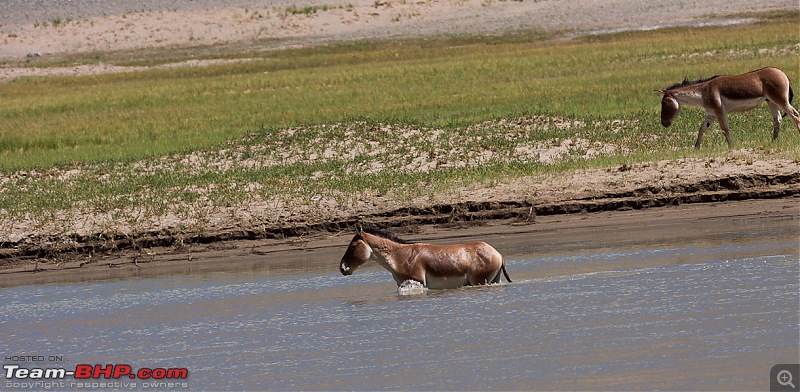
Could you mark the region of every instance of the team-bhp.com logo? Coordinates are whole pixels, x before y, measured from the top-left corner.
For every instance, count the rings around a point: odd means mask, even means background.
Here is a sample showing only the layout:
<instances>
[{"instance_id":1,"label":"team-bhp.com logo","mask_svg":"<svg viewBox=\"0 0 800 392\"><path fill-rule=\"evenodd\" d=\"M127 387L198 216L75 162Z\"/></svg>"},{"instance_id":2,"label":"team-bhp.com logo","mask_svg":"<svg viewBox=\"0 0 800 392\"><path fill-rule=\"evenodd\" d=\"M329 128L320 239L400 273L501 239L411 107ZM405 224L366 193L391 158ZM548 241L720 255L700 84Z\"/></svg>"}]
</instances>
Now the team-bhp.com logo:
<instances>
[{"instance_id":1,"label":"team-bhp.com logo","mask_svg":"<svg viewBox=\"0 0 800 392\"><path fill-rule=\"evenodd\" d=\"M145 387L162 388L188 387L187 381L189 373L187 368L151 368L145 367L134 370L132 366L125 364L108 364L104 366L99 364L92 365L86 364L78 364L73 371L60 367L45 368L41 367L23 367L17 364L4 364L3 369L6 380L6 387L13 388L17 387L28 388L90 388L94 387L101 388ZM133 380L142 380L141 385L137 385ZM74 381L61 381L71 377ZM59 385L54 385L52 381L56 381Z\"/></svg>"}]
</instances>

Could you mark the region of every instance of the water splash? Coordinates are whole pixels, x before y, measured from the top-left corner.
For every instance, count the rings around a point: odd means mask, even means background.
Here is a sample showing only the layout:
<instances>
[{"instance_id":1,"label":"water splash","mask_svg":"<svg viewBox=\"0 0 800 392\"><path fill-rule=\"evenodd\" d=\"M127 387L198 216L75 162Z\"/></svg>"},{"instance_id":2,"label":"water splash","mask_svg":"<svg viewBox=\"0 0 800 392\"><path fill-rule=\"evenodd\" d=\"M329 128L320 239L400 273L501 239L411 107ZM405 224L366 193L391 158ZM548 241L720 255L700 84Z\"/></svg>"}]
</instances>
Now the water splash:
<instances>
[{"instance_id":1,"label":"water splash","mask_svg":"<svg viewBox=\"0 0 800 392\"><path fill-rule=\"evenodd\" d=\"M399 286L397 290L399 295L417 295L425 293L427 290L423 285L423 284L417 281L413 280L406 280Z\"/></svg>"}]
</instances>

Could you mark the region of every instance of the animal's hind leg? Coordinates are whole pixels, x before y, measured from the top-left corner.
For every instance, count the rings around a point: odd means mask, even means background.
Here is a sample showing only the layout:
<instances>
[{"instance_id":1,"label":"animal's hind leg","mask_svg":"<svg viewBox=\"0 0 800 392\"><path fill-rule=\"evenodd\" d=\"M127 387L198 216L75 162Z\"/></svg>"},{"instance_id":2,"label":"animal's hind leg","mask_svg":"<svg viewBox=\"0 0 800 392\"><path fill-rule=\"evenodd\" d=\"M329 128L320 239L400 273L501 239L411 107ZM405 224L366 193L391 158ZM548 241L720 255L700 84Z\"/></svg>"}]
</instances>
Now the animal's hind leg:
<instances>
[{"instance_id":1,"label":"animal's hind leg","mask_svg":"<svg viewBox=\"0 0 800 392\"><path fill-rule=\"evenodd\" d=\"M778 139L781 123L781 117L780 110L779 106L775 104L771 101L768 101L769 108L772 115L774 127L773 134L773 141Z\"/></svg>"},{"instance_id":2,"label":"animal's hind leg","mask_svg":"<svg viewBox=\"0 0 800 392\"><path fill-rule=\"evenodd\" d=\"M471 274L467 277L468 279L469 285L474 286L485 285L493 283L492 276L489 274L481 273L476 274Z\"/></svg>"},{"instance_id":3,"label":"animal's hind leg","mask_svg":"<svg viewBox=\"0 0 800 392\"><path fill-rule=\"evenodd\" d=\"M786 115L790 116L795 124L796 128L800 133L800 113L792 105L790 100L792 93L791 86L789 86L788 90L780 94L772 94L767 97L767 101L773 114L773 118L775 116L775 112L773 108L773 104L777 108L782 109Z\"/></svg>"},{"instance_id":4,"label":"animal's hind leg","mask_svg":"<svg viewBox=\"0 0 800 392\"><path fill-rule=\"evenodd\" d=\"M799 133L800 131L800 113L793 107L787 101L784 106L784 109L789 116L791 117L795 124L798 130Z\"/></svg>"},{"instance_id":5,"label":"animal's hind leg","mask_svg":"<svg viewBox=\"0 0 800 392\"><path fill-rule=\"evenodd\" d=\"M726 119L726 113L720 110L716 113L716 117L724 134L729 149L733 149L732 141L730 133Z\"/></svg>"},{"instance_id":6,"label":"animal's hind leg","mask_svg":"<svg viewBox=\"0 0 800 392\"><path fill-rule=\"evenodd\" d=\"M490 283L493 284L497 284L501 282L501 280L502 268L500 269L498 269L497 273L494 278Z\"/></svg>"}]
</instances>

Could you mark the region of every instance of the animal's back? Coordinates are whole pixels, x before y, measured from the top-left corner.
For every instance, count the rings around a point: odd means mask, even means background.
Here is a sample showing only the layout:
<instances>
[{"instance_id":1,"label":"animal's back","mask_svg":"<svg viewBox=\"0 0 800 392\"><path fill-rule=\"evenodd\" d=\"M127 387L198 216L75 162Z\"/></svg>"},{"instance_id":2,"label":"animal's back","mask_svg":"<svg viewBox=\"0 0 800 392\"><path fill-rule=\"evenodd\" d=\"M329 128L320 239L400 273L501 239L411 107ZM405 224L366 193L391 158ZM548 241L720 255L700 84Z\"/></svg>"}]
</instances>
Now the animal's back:
<instances>
[{"instance_id":1,"label":"animal's back","mask_svg":"<svg viewBox=\"0 0 800 392\"><path fill-rule=\"evenodd\" d=\"M727 99L737 101L758 100L756 99L767 97L774 100L778 98L775 92L784 91L790 88L790 82L787 76L780 69L772 67L767 67L738 75L724 75L713 79L708 82L710 87L719 91L719 93Z\"/></svg>"},{"instance_id":2,"label":"animal's back","mask_svg":"<svg viewBox=\"0 0 800 392\"><path fill-rule=\"evenodd\" d=\"M487 243L483 242L474 243L474 245L479 254L487 259L493 259L498 257L502 260L502 255L493 247Z\"/></svg>"}]
</instances>

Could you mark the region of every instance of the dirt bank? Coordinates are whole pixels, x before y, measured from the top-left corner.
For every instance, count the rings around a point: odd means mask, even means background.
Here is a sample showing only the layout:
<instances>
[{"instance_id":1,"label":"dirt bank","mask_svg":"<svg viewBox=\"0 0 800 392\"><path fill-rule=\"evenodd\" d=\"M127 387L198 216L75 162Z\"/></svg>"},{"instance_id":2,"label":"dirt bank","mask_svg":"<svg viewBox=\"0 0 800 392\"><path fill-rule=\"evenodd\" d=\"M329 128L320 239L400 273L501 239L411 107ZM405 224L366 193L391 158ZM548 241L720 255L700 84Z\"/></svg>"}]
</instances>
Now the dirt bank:
<instances>
[{"instance_id":1,"label":"dirt bank","mask_svg":"<svg viewBox=\"0 0 800 392\"><path fill-rule=\"evenodd\" d=\"M413 224L391 229L409 240L445 243L454 243L481 240L491 243L511 260L518 254L529 254L532 247L537 255L562 252L566 249L554 249L554 243L564 247L564 238L568 238L573 251L579 251L581 244L591 242L625 242L633 244L651 239L653 232L671 240L703 234L685 229L690 226L697 230L712 228L717 231L722 221L739 220L753 221L766 217L783 222L800 230L800 197L794 196L771 199L728 201L754 196L753 192L733 192L718 191L662 201L630 198L632 204L641 203L668 204L662 208L648 208L637 210L622 206L615 210L589 213L542 215L532 219L516 206L503 219L433 224ZM344 229L335 231L318 231L287 239L240 240L193 244L177 248L168 246L105 254L81 255L55 264L39 262L37 271L35 259L25 260L14 267L0 271L0 287L28 284L74 282L224 271L267 270L277 273L320 271L334 272L353 232ZM759 193L767 198L799 193L796 186L792 192ZM596 208L610 204L594 201Z\"/></svg>"},{"instance_id":2,"label":"dirt bank","mask_svg":"<svg viewBox=\"0 0 800 392\"><path fill-rule=\"evenodd\" d=\"M780 213L794 220L800 216L800 163L789 160L753 161L740 157L720 161L699 159L646 163L600 170L578 171L557 176L524 178L487 188L460 190L460 197L449 196L433 202L410 201L406 206L375 200L371 206L322 217L300 212L292 222L255 227L242 226L242 222L227 221L202 233L180 233L161 230L141 235L134 244L126 237L71 236L67 241L40 233L16 244L7 243L0 264L0 285L157 275L202 270L232 270L264 267L262 263L271 262L269 268L284 268L288 265L304 266L330 263L345 246L355 224L361 222L390 228L399 233L412 234L414 239L440 240L467 235L473 238L489 237L500 232L521 236L530 231L552 233L563 228L574 230L586 226L601 226L593 233L599 236L633 226L667 218L714 216L720 213L748 216L766 213Z\"/></svg>"}]
</instances>

